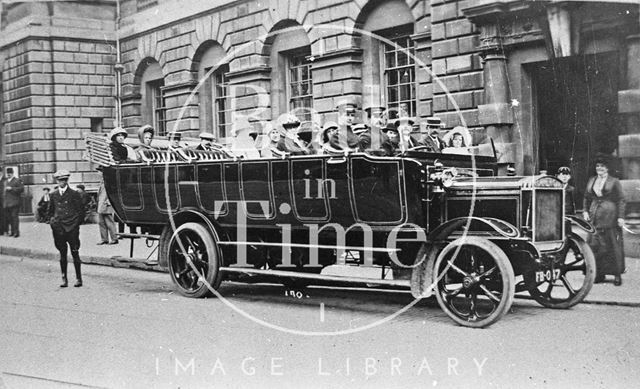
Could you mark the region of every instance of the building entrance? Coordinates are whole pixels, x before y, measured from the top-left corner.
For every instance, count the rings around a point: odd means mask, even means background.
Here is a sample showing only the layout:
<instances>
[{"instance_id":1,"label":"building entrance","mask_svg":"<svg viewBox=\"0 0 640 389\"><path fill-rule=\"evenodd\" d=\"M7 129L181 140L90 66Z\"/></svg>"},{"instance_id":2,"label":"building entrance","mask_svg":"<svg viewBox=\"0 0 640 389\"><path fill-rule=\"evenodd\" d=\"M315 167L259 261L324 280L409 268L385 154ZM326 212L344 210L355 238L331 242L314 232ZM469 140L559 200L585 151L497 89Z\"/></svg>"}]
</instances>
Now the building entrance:
<instances>
[{"instance_id":1,"label":"building entrance","mask_svg":"<svg viewBox=\"0 0 640 389\"><path fill-rule=\"evenodd\" d=\"M560 166L569 166L573 173L573 184L576 188L576 208L581 208L583 194L588 177L594 174L593 163L597 153L611 154L617 148L618 134L621 128L618 122L617 107L617 97L619 73L617 52L602 54L577 56L550 60L534 64L531 70L535 87L537 114L538 169L554 174Z\"/></svg>"}]
</instances>

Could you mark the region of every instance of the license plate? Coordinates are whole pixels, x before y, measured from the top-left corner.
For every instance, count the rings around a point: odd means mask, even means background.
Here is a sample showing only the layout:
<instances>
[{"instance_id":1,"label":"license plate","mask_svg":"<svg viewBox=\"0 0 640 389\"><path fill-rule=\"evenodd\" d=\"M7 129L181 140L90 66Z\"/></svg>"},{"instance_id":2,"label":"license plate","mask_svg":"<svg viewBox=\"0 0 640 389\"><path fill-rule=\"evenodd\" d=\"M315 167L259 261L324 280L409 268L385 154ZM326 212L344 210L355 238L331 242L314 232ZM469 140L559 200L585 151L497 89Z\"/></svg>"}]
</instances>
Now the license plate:
<instances>
[{"instance_id":1,"label":"license plate","mask_svg":"<svg viewBox=\"0 0 640 389\"><path fill-rule=\"evenodd\" d=\"M536 281L537 282L552 282L556 280L560 277L560 269L555 269L551 270L541 271L536 271L535 275Z\"/></svg>"}]
</instances>

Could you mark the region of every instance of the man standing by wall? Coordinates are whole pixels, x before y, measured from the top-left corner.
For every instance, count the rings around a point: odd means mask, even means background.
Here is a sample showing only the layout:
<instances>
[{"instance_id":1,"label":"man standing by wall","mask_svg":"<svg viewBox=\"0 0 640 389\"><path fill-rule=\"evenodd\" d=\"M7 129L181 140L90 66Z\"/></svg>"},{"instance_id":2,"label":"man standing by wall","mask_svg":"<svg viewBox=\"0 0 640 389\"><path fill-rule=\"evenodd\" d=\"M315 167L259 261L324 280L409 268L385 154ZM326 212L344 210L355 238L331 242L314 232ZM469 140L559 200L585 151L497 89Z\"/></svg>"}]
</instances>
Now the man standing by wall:
<instances>
[{"instance_id":1,"label":"man standing by wall","mask_svg":"<svg viewBox=\"0 0 640 389\"><path fill-rule=\"evenodd\" d=\"M10 167L6 169L6 174L7 178L5 183L4 194L4 201L5 215L11 230L10 236L19 237L19 215L18 215L20 204L20 198L24 188L22 181L18 177L14 177L14 169Z\"/></svg>"},{"instance_id":2,"label":"man standing by wall","mask_svg":"<svg viewBox=\"0 0 640 389\"><path fill-rule=\"evenodd\" d=\"M50 223L53 234L55 247L60 252L60 264L62 276L62 283L60 287L68 287L67 274L67 244L71 250L76 276L76 282L73 287L82 287L81 264L79 253L80 242L79 237L79 229L84 217L84 209L82 204L82 200L79 193L69 188L68 181L70 174L68 170L60 170L53 174L58 183L58 189L54 190L51 196L51 205L49 209L50 219Z\"/></svg>"},{"instance_id":3,"label":"man standing by wall","mask_svg":"<svg viewBox=\"0 0 640 389\"><path fill-rule=\"evenodd\" d=\"M6 178L4 174L4 168L0 165L0 236L8 233L7 228L7 222L4 207L4 190L6 182Z\"/></svg>"}]
</instances>

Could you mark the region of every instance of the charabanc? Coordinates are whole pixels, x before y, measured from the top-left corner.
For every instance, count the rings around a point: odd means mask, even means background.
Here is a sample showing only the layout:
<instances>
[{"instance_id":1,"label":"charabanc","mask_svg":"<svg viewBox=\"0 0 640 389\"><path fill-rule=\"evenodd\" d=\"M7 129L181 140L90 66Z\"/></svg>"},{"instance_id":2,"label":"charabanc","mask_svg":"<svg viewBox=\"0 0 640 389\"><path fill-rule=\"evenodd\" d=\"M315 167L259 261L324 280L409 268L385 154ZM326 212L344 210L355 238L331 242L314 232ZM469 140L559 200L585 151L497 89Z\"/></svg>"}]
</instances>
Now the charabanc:
<instances>
[{"instance_id":1,"label":"charabanc","mask_svg":"<svg viewBox=\"0 0 640 389\"><path fill-rule=\"evenodd\" d=\"M251 159L240 158L225 150L142 150L140 162L114 163L104 139L92 135L86 139L91 160L100 164L108 196L120 220L159 238L158 265L167 268L178 292L187 297L207 297L225 280L253 282L257 279L306 285L363 286L408 289L417 299L434 295L442 308L455 322L467 327L485 327L497 321L509 310L516 292L528 292L535 301L548 308L568 308L582 301L594 285L595 258L578 231L591 231L590 224L564 213L564 185L552 176L497 176L497 163L493 147L489 156L477 151L467 155L445 154L421 147L388 157L356 152L339 155L312 155ZM334 269L347 266L380 267L379 277L347 276Z\"/></svg>"}]
</instances>

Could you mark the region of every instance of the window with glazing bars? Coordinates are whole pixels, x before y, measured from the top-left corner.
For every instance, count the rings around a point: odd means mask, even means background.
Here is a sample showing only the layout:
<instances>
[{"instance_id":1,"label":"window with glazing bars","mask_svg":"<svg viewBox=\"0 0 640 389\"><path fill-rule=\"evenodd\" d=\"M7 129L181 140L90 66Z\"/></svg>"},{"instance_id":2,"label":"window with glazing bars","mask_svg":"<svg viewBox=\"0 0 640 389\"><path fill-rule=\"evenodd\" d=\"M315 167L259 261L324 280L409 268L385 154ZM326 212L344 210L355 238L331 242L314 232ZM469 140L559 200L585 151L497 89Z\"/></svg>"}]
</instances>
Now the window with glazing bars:
<instances>
[{"instance_id":1,"label":"window with glazing bars","mask_svg":"<svg viewBox=\"0 0 640 389\"><path fill-rule=\"evenodd\" d=\"M384 55L383 59L384 65L384 82L386 94L386 103L388 111L397 113L400 109L406 110L409 116L416 116L416 99L414 49L414 44L409 33L399 35L389 36L387 37L397 45L384 44Z\"/></svg>"},{"instance_id":2,"label":"window with glazing bars","mask_svg":"<svg viewBox=\"0 0 640 389\"><path fill-rule=\"evenodd\" d=\"M231 113L230 108L228 92L228 82L226 76L229 70L228 65L224 64L211 74L210 78L210 82L212 101L213 104L212 108L214 124L214 131L217 132L217 137L226 137L231 135L229 131L230 124L230 117Z\"/></svg>"},{"instance_id":3,"label":"window with glazing bars","mask_svg":"<svg viewBox=\"0 0 640 389\"><path fill-rule=\"evenodd\" d=\"M293 113L303 122L310 122L312 118L311 111L312 113L313 99L311 68L311 63L307 58L308 53L294 53L289 56L288 77L288 92L289 110Z\"/></svg>"},{"instance_id":4,"label":"window with glazing bars","mask_svg":"<svg viewBox=\"0 0 640 389\"><path fill-rule=\"evenodd\" d=\"M163 80L157 80L149 83L151 95L152 108L153 114L153 125L156 130L156 134L159 136L163 136L166 135L166 110L162 88L164 84Z\"/></svg>"}]
</instances>

